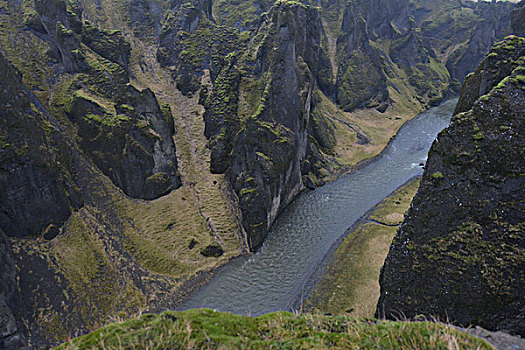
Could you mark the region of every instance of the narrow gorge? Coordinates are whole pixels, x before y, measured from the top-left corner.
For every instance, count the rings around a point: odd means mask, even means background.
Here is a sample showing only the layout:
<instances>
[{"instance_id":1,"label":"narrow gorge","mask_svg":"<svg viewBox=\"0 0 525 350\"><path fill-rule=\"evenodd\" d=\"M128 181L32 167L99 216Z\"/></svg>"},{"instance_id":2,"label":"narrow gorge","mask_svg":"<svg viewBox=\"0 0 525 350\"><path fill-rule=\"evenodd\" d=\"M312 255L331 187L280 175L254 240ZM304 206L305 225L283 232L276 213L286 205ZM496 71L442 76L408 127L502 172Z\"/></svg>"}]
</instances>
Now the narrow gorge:
<instances>
[{"instance_id":1,"label":"narrow gorge","mask_svg":"<svg viewBox=\"0 0 525 350\"><path fill-rule=\"evenodd\" d=\"M322 268L348 227L412 177L423 174L421 187L397 234L381 274L381 295L376 316L393 318L400 309L410 318L418 314L450 316L462 326L473 324L523 335L523 224L522 195L523 69L524 1L416 0L25 0L0 2L0 349L50 348L119 320L130 320L137 315L204 306L252 316L300 307L322 273ZM428 276L438 274L441 285L411 290ZM165 348L203 348L203 343L182 343L178 340ZM454 113L451 126L440 134L425 164L429 147ZM461 303L442 294L461 289ZM130 348L163 347L138 342ZM454 333L467 344L478 340ZM463 251L476 257L462 260Z\"/></svg>"}]
</instances>

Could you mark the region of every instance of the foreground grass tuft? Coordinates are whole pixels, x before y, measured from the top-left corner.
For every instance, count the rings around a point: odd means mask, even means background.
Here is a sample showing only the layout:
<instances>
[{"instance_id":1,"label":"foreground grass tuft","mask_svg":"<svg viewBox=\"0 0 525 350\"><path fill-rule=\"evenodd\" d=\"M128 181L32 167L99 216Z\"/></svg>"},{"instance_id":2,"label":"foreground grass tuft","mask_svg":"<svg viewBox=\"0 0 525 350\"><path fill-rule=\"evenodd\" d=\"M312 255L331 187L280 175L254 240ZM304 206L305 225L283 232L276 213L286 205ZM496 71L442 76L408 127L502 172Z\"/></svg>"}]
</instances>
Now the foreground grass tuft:
<instances>
[{"instance_id":1,"label":"foreground grass tuft","mask_svg":"<svg viewBox=\"0 0 525 350\"><path fill-rule=\"evenodd\" d=\"M213 349L247 348L264 349L274 348L367 349L494 349L484 341L442 324L427 322L398 322L369 319L359 319L346 316L328 316L309 314L294 315L290 313L282 312L273 313L253 318L218 312L207 309L197 309L181 312L168 312L158 315L149 314L122 323L109 325L94 332L61 345L59 349Z\"/></svg>"}]
</instances>

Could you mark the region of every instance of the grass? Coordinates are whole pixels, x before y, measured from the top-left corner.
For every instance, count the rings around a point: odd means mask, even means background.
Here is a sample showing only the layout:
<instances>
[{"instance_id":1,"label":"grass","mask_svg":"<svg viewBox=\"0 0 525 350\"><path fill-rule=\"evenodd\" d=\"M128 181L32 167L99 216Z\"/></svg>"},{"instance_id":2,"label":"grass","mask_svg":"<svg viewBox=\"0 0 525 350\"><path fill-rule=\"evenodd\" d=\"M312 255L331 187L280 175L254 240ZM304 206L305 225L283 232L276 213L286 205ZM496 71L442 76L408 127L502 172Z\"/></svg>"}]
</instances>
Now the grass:
<instances>
[{"instance_id":1,"label":"grass","mask_svg":"<svg viewBox=\"0 0 525 350\"><path fill-rule=\"evenodd\" d=\"M419 187L420 179L416 178L394 192L378 205L376 207L374 211L369 218L388 225L397 225L401 224L404 218L404 214L409 207L413 197L414 197Z\"/></svg>"},{"instance_id":2,"label":"grass","mask_svg":"<svg viewBox=\"0 0 525 350\"><path fill-rule=\"evenodd\" d=\"M350 233L335 252L326 269L324 275L316 286L310 299L307 303L307 307L314 307L322 312L337 314L347 313L359 317L373 317L380 294L379 273L386 257L393 238L419 186L419 179L415 179L394 192L376 207L366 220Z\"/></svg>"},{"instance_id":3,"label":"grass","mask_svg":"<svg viewBox=\"0 0 525 350\"><path fill-rule=\"evenodd\" d=\"M327 316L306 314L296 315L284 312L273 313L254 318L222 313L207 309L197 309L183 312L168 312L158 315L147 314L139 318L122 323L109 325L90 334L61 345L58 349L230 349L358 349L494 349L491 345L482 340L442 324L427 322L396 322L371 319L361 319L345 316Z\"/></svg>"}]
</instances>

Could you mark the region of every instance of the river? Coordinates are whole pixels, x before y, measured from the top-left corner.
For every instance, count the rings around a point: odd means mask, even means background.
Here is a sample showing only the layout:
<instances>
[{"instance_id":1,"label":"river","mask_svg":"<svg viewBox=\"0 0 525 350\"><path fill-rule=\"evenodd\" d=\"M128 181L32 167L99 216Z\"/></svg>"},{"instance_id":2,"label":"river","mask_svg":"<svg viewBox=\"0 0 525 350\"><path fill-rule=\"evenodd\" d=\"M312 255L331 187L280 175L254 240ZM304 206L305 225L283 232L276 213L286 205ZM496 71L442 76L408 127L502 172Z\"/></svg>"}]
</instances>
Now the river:
<instances>
[{"instance_id":1,"label":"river","mask_svg":"<svg viewBox=\"0 0 525 350\"><path fill-rule=\"evenodd\" d=\"M338 238L355 222L364 214L412 177L422 174L420 163L424 163L431 145L439 132L449 124L457 100L451 100L420 114L403 126L385 151L373 161L352 173L313 191L306 192L297 197L280 215L272 227L265 242L256 254L237 258L219 269L211 281L191 295L179 308L181 310L204 307L240 314L256 316L265 313L280 310L290 310L298 296L327 252Z\"/></svg>"}]
</instances>

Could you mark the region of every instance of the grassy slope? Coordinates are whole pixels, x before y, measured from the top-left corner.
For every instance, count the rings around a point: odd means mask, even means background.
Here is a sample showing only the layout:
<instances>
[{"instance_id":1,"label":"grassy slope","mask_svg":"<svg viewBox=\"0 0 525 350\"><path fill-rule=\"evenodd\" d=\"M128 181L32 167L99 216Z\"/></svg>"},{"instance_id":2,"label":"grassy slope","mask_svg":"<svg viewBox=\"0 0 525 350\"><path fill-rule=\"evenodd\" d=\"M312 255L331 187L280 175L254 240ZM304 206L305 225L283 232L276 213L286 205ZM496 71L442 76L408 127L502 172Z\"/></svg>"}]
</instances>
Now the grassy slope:
<instances>
[{"instance_id":1,"label":"grassy slope","mask_svg":"<svg viewBox=\"0 0 525 350\"><path fill-rule=\"evenodd\" d=\"M372 349L494 349L488 343L472 336L441 324L426 322L395 322L370 319L358 319L346 316L296 315L283 312L268 314L255 318L246 317L213 311L208 309L201 309L182 312L167 312L160 315L144 315L139 318L122 323L109 325L90 334L73 340L59 347L59 349L192 349L211 349L252 348L257 349L282 348L289 349L293 348L342 349L357 348Z\"/></svg>"},{"instance_id":2,"label":"grassy slope","mask_svg":"<svg viewBox=\"0 0 525 350\"><path fill-rule=\"evenodd\" d=\"M172 224L173 229L186 235L182 248L179 240L172 243L183 249L188 259L200 269L207 259L202 257L198 250L190 252L186 247L193 237L204 246L215 241L220 243L226 253L221 259L212 263L214 267L241 253L239 238L240 227L237 222L236 213L230 200L229 189L224 175L211 174L209 170L210 150L206 147L207 141L204 135L203 107L197 104L198 97L189 98L184 96L177 90L168 72L161 68L155 57L155 48L139 41L134 41L131 68L135 77L132 83L139 88L152 88L161 104L170 104L177 132L174 138L179 162L179 169L184 186L164 198L148 203L135 203L133 208L127 207L131 215L142 217L142 222L146 225L152 225L152 219L168 220L163 216L159 216L159 208L174 212L170 222L165 222L166 226ZM142 211L146 209L150 211L150 216L144 216ZM140 69L138 62L142 62L146 69ZM166 250L174 249L167 242ZM162 236L162 230L153 230Z\"/></svg>"},{"instance_id":3,"label":"grassy slope","mask_svg":"<svg viewBox=\"0 0 525 350\"><path fill-rule=\"evenodd\" d=\"M379 285L379 272L387 255L392 240L397 230L399 224L403 221L404 213L408 208L412 199L416 192L419 185L419 179L415 179L393 193L379 204L363 223L351 232L335 252L325 271L324 275L313 291L310 301L319 311L337 314L348 313L358 317L373 317L376 307L380 292Z\"/></svg>"}]
</instances>

